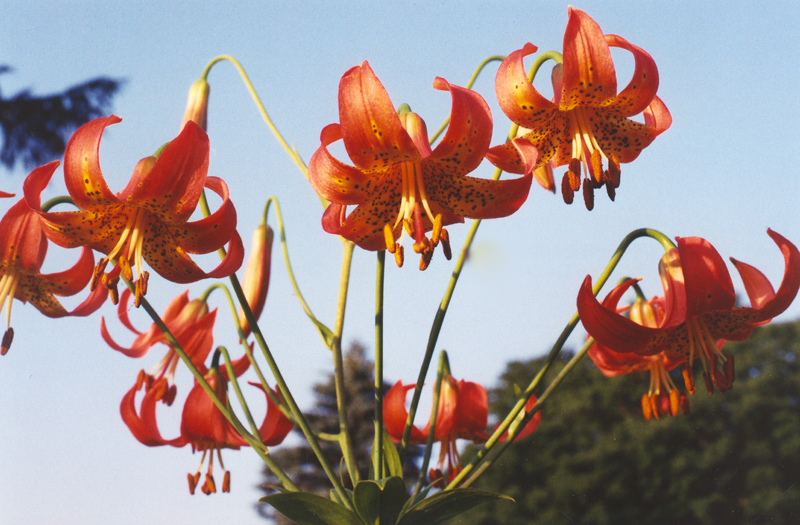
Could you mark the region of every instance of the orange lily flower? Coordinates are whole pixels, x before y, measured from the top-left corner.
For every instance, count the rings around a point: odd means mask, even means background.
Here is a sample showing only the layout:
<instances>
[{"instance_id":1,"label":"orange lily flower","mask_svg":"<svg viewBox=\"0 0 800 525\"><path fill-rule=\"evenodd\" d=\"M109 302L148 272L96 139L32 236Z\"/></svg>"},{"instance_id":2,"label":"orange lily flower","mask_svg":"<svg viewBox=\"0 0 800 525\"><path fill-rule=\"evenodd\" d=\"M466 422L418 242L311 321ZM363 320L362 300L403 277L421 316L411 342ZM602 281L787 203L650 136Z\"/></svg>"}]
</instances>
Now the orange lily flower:
<instances>
[{"instance_id":1,"label":"orange lily flower","mask_svg":"<svg viewBox=\"0 0 800 525\"><path fill-rule=\"evenodd\" d=\"M0 309L6 308L7 328L0 347L0 355L6 355L13 338L13 329L9 326L13 298L31 304L46 316L53 318L68 316L86 316L97 310L106 299L105 290L99 290L89 295L86 300L70 312L63 307L54 295L69 296L76 294L87 286L91 278L94 259L90 249L84 248L74 266L62 272L47 274L39 273L46 255L48 244L39 214L28 207L23 199L10 208L0 221ZM37 173L53 169L60 164L56 161L35 169L29 177L36 177Z\"/></svg>"},{"instance_id":2,"label":"orange lily flower","mask_svg":"<svg viewBox=\"0 0 800 525\"><path fill-rule=\"evenodd\" d=\"M683 374L688 391L694 392L693 376L691 369L695 356L701 360L704 370L703 375L709 394L715 387L722 392L730 389L735 378L733 356L724 356L720 350L725 340L745 340L755 327L766 323L789 307L800 288L800 253L794 245L776 232L767 230L784 255L785 273L777 293L762 272L749 265L732 259L741 276L752 307L735 307L736 297L730 276L723 260L710 243L699 237L678 238L678 247L667 252L661 260L659 267L664 293L664 316L655 327L638 324L597 301L592 292L591 277L587 276L579 292L577 302L579 315L586 330L598 343L615 352L651 356L662 353L671 362L684 364ZM720 361L724 363L722 372L717 368Z\"/></svg>"},{"instance_id":3,"label":"orange lily flower","mask_svg":"<svg viewBox=\"0 0 800 525\"><path fill-rule=\"evenodd\" d=\"M398 114L385 90L366 61L346 71L339 84L339 105L340 123L327 126L321 132L321 145L311 158L309 165L309 180L318 194L331 202L323 215L322 224L325 231L342 236L365 249L374 251L386 249L393 253L399 266L403 263L402 237L404 229L414 240L413 250L421 255L420 269L426 268L435 248L441 239L446 258L450 258L448 235L443 226L463 221L464 217L486 219L506 216L516 211L526 199L532 179L530 174L516 180L496 181L465 176L480 164L489 146L492 129L492 117L487 104L478 93L450 84L442 78L435 78L434 89L449 91L452 98L451 120L445 136L434 150L430 148L425 123L418 115L409 111ZM328 150L327 146L341 138L354 167L339 162ZM357 205L351 213L347 215L347 205Z\"/></svg>"},{"instance_id":4,"label":"orange lily flower","mask_svg":"<svg viewBox=\"0 0 800 525\"><path fill-rule=\"evenodd\" d=\"M606 377L614 377L625 374L642 371L650 371L650 389L642 398L642 407L645 418L649 420L654 416L658 419L661 415L668 414L676 417L682 410L684 414L689 414L689 401L687 396L677 388L668 372L681 363L670 359L663 352L653 355L641 355L634 353L618 353L596 342L588 350L589 357ZM603 301L602 305L607 309L619 312L629 310L629 319L637 324L654 328L658 327L665 317L665 301L663 297L656 297L648 301L638 298L629 308L617 308L619 298L638 280L630 279L614 288Z\"/></svg>"},{"instance_id":5,"label":"orange lily flower","mask_svg":"<svg viewBox=\"0 0 800 525\"><path fill-rule=\"evenodd\" d=\"M217 491L213 475L213 457L215 450L221 467L225 469L220 450L227 448L236 450L248 444L222 414L197 381L186 399L182 413L180 435L172 439L163 438L158 428L156 413L156 402L163 401L169 390L163 378L152 383L142 399L139 414L136 409L135 397L142 384L139 380L124 396L120 406L122 418L136 439L147 446L157 446L168 445L180 448L190 443L193 451L201 451L203 454L196 473L187 475L191 494L195 492L200 476L200 471L207 455L209 460L202 492L208 495ZM293 428L293 424L267 396L267 412L259 430L261 441L268 446L277 446ZM221 372L215 364L203 376L223 403L227 402L227 373L224 368ZM222 488L223 492L230 492L230 472L225 470ZM247 367L235 367L235 375L241 375Z\"/></svg>"},{"instance_id":6,"label":"orange lily flower","mask_svg":"<svg viewBox=\"0 0 800 525\"><path fill-rule=\"evenodd\" d=\"M475 443L484 443L490 436L486 432L488 416L488 396L485 388L477 383L460 380L456 380L448 374L442 378L434 437L441 445L438 464L439 469L431 469L431 480L442 477L442 469L447 459L446 473L448 481L452 480L462 468L459 454L456 445L456 439L468 439ZM415 384L405 385L399 380L385 395L383 404L385 429L394 442L401 442L408 414L405 404L405 399L408 391L415 388ZM413 425L409 441L413 444L426 444L430 428L430 420L422 430ZM536 429L541 417L539 411L515 439L515 441L524 438ZM533 396L526 405L526 411L531 409L536 400ZM507 433L501 439L506 440Z\"/></svg>"},{"instance_id":7,"label":"orange lily flower","mask_svg":"<svg viewBox=\"0 0 800 525\"><path fill-rule=\"evenodd\" d=\"M527 173L551 163L555 166L570 165L561 184L565 201L571 204L574 192L581 187L581 164L584 172L583 190L587 208L592 209L594 189L605 185L612 201L619 183L620 163L632 162L658 135L670 127L672 118L665 105L656 95L659 79L655 62L647 52L616 35L604 35L598 24L582 11L570 7L563 47L563 65L555 67L553 77L554 101L547 100L528 81L522 58L538 50L530 43L510 54L500 66L496 79L496 92L501 109L514 122L527 129L527 133L488 151L487 159L505 171L513 173ZM617 47L632 52L634 59L634 74L628 85L618 94L616 74L609 47ZM644 124L628 119L640 113L644 116ZM603 162L609 167L604 171Z\"/></svg>"},{"instance_id":8,"label":"orange lily flower","mask_svg":"<svg viewBox=\"0 0 800 525\"><path fill-rule=\"evenodd\" d=\"M69 141L65 154L65 182L70 195L81 211L42 213L47 237L57 244L66 247L88 246L107 255L97 265L92 281L92 289L101 281L114 293L119 272L129 280L133 280L132 266L136 267L136 305L146 292L148 275L143 269L144 260L163 277L176 283L187 283L210 277L226 277L238 269L243 261L243 246L236 229L236 212L229 198L226 184L219 178L207 177L209 146L207 135L195 122L187 122L180 134L166 146L158 157L147 157L138 162L127 188L116 194L111 193L102 175L98 158L100 140L105 127L120 121L120 117L113 116L94 120L80 127ZM194 222L187 222L195 210L204 187L216 192L222 199L219 209L208 217ZM41 192L50 180L54 167L26 180L25 197L30 207L39 210ZM216 269L208 273L200 269L188 255L209 253L223 247L228 242L229 253ZM105 268L110 261L116 265L112 271L104 275Z\"/></svg>"}]
</instances>

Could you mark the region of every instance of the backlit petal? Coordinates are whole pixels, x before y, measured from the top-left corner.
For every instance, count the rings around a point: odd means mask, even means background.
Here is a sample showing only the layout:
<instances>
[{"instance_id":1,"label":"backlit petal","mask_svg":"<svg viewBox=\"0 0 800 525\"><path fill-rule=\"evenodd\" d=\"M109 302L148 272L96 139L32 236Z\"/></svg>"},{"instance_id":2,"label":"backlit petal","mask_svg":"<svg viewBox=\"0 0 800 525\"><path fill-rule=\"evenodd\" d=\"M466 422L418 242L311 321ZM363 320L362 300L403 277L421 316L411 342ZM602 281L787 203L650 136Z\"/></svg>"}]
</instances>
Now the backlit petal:
<instances>
[{"instance_id":1,"label":"backlit petal","mask_svg":"<svg viewBox=\"0 0 800 525\"><path fill-rule=\"evenodd\" d=\"M86 210L98 210L105 206L119 203L119 199L108 188L101 171L99 161L99 146L104 129L108 126L122 121L119 117L113 115L106 118L95 119L80 127L73 135L67 144L64 156L64 170L66 186L72 199L79 208Z\"/></svg>"},{"instance_id":2,"label":"backlit petal","mask_svg":"<svg viewBox=\"0 0 800 525\"><path fill-rule=\"evenodd\" d=\"M497 181L465 176L451 176L445 167L435 163L425 163L423 167L423 180L430 200L460 216L476 219L483 219L505 217L515 212L527 199L532 181L532 174L511 180L501 180Z\"/></svg>"},{"instance_id":3,"label":"backlit petal","mask_svg":"<svg viewBox=\"0 0 800 525\"><path fill-rule=\"evenodd\" d=\"M568 110L580 105L602 106L617 95L616 76L610 51L604 35L598 24L584 12L570 7L568 23L565 31L563 49L563 85L560 106L561 110Z\"/></svg>"},{"instance_id":4,"label":"backlit petal","mask_svg":"<svg viewBox=\"0 0 800 525\"><path fill-rule=\"evenodd\" d=\"M613 106L621 111L627 116L632 116L640 113L648 106L655 96L659 85L659 76L655 62L649 54L641 48L631 44L623 38L616 35L606 35L606 40L609 46L622 48L631 52L634 57L634 71L630 82L617 96L613 101Z\"/></svg>"},{"instance_id":5,"label":"backlit petal","mask_svg":"<svg viewBox=\"0 0 800 525\"><path fill-rule=\"evenodd\" d=\"M331 155L327 148L329 144L341 138L340 124L332 124L323 129L321 136L322 145L315 152L310 159L308 170L309 179L315 191L324 199L342 204L358 204L364 200L372 183L371 176L353 167L346 165Z\"/></svg>"},{"instance_id":6,"label":"backlit petal","mask_svg":"<svg viewBox=\"0 0 800 525\"><path fill-rule=\"evenodd\" d=\"M686 291L687 318L695 317L703 313L719 310L730 310L735 306L736 296L730 276L724 261L714 247L707 240L697 237L689 237L685 238L677 237L678 244Z\"/></svg>"},{"instance_id":7,"label":"backlit petal","mask_svg":"<svg viewBox=\"0 0 800 525\"><path fill-rule=\"evenodd\" d=\"M558 106L545 98L533 87L526 74L523 61L524 57L537 51L537 47L528 42L522 49L512 52L499 67L495 82L496 95L500 106L503 111L513 122L530 129L539 128L546 125L551 113L558 111Z\"/></svg>"}]
</instances>

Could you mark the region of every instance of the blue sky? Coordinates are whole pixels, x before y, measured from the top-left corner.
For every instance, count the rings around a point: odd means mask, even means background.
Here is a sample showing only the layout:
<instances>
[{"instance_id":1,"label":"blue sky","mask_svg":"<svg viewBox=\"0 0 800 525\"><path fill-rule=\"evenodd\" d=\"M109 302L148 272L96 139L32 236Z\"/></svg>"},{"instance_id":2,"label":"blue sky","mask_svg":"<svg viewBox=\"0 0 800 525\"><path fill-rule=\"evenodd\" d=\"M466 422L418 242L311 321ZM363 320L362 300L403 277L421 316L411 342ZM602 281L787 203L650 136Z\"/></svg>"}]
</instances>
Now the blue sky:
<instances>
[{"instance_id":1,"label":"blue sky","mask_svg":"<svg viewBox=\"0 0 800 525\"><path fill-rule=\"evenodd\" d=\"M671 236L703 236L726 258L732 256L762 269L777 287L783 273L783 258L765 231L769 227L800 243L798 110L800 10L794 2L590 2L580 4L606 32L618 34L649 51L659 65L660 95L672 113L674 125L624 169L614 204L599 194L592 213L534 187L526 204L512 218L483 222L437 346L448 350L454 376L493 385L508 360L536 357L546 351L574 311L577 289L586 274L598 275L624 234L639 227L654 227ZM230 53L243 63L277 126L307 161L319 143L319 130L338 119L338 80L347 69L367 59L397 105L406 101L434 130L449 112L449 96L431 88L436 75L462 86L483 57L515 51L528 41L545 50L561 48L568 5L551 2L303 2L290 7L271 2L53 2L5 1L0 28L1 61L16 69L0 78L4 96L25 88L47 94L102 74L127 80L113 110L124 120L107 131L101 148L101 166L113 192L125 186L135 163L178 133L188 88L213 56ZM10 353L0 360L0 467L3 477L0 513L9 523L53 524L254 521L260 463L252 450L228 451L223 456L233 478L232 494L189 497L184 474L195 471L200 458L188 449L148 448L135 441L119 417L119 402L141 368L150 369L163 354L161 348L134 362L108 348L99 336L99 315L105 315L117 341L131 342L110 304L88 319L50 320L17 301L11 317L17 335ZM322 210L312 189L270 135L231 65L221 64L212 69L209 132L212 147L210 174L226 179L236 204L241 235L248 240L270 194L281 199L294 269L311 308L326 324L333 325L341 252L341 243L318 226ZM428 271L389 266L386 287L386 377L413 382L433 316L453 265L437 255ZM328 356L294 298L283 267L277 263L262 327L301 407L311 404L310 386L330 372ZM372 346L375 254L356 250L344 337ZM646 294L660 294L656 269L661 247L645 240L634 244L616 276L642 276ZM492 66L474 86L491 104L497 144L510 125L494 100ZM160 311L185 288L157 279L147 295ZM236 343L220 295L215 296L221 309L215 341L232 349ZM52 247L45 269L63 269L75 256ZM1 188L21 194L24 171L3 174ZM625 84L633 62L623 53L615 54L620 86ZM166 437L178 433L179 412L162 413ZM461 246L467 227L450 227L454 246ZM191 382L185 370L179 373L179 396L188 392ZM144 312L135 311L132 322L142 330L150 325ZM800 302L779 318L788 321L800 316ZM52 184L47 197L65 193L63 181ZM576 347L584 335L580 327L568 346ZM492 171L486 162L475 174L488 177ZM190 286L193 296L201 294L207 283Z\"/></svg>"}]
</instances>

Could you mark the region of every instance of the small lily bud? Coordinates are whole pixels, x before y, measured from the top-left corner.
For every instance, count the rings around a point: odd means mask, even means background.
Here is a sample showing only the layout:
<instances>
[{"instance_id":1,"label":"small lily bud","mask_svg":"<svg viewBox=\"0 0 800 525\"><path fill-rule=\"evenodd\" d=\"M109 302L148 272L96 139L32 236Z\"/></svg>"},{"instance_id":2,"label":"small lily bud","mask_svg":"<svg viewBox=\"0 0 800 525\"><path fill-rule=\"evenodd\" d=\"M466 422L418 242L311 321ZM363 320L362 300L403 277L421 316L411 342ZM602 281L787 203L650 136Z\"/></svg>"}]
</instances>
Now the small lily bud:
<instances>
[{"instance_id":1,"label":"small lily bud","mask_svg":"<svg viewBox=\"0 0 800 525\"><path fill-rule=\"evenodd\" d=\"M271 261L271 253L274 234L271 228L264 223L258 226L253 235L251 250L242 285L244 294L255 318L259 318L265 304L269 284ZM246 336L250 334L252 330L240 307L239 312L240 323Z\"/></svg>"},{"instance_id":2,"label":"small lily bud","mask_svg":"<svg viewBox=\"0 0 800 525\"><path fill-rule=\"evenodd\" d=\"M194 82L190 88L186 109L181 126L181 130L187 122L191 120L197 123L203 130L207 130L207 112L210 87L208 83L204 78Z\"/></svg>"}]
</instances>

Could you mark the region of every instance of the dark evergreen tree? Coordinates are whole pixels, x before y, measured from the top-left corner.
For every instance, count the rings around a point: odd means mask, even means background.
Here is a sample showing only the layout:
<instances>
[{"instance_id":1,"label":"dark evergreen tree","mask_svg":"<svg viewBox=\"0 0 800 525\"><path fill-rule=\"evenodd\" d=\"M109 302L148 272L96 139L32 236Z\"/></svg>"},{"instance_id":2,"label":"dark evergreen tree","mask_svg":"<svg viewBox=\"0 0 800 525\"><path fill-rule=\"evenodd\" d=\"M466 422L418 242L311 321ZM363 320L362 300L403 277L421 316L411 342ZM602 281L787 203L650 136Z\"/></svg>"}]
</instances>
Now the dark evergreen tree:
<instances>
[{"instance_id":1,"label":"dark evergreen tree","mask_svg":"<svg viewBox=\"0 0 800 525\"><path fill-rule=\"evenodd\" d=\"M65 149L68 139L77 128L90 120L107 115L110 110L112 98L120 89L122 81L105 77L100 77L69 88L61 93L36 97L26 89L6 99L0 92L0 129L2 129L2 148L0 148L0 161L7 169L13 169L16 163L20 162L27 170L61 157ZM10 72L11 68L6 65L0 65L0 74Z\"/></svg>"},{"instance_id":2,"label":"dark evergreen tree","mask_svg":"<svg viewBox=\"0 0 800 525\"><path fill-rule=\"evenodd\" d=\"M345 394L348 411L348 422L360 475L364 480L368 476L374 433L374 376L373 363L366 358L364 347L355 342L344 355ZM328 497L332 487L314 453L304 439L301 430L294 428L303 440L302 444L294 447L284 446L270 451L271 457L287 474L301 490ZM333 434L340 432L333 374L329 374L327 382L316 384L313 388L316 400L313 409L305 414L309 424L315 431ZM334 468L338 475L343 474L347 488L352 488L338 443L322 440L320 444L329 462ZM414 479L417 474L416 459L422 455L418 447L409 447L405 464L405 479ZM264 504L258 504L258 513L279 525L286 525L294 523ZM279 486L277 478L265 467L263 489L266 495L274 493L270 486ZM384 381L384 392L391 386Z\"/></svg>"},{"instance_id":3,"label":"dark evergreen tree","mask_svg":"<svg viewBox=\"0 0 800 525\"><path fill-rule=\"evenodd\" d=\"M691 414L646 421L641 414L640 398L649 385L646 372L605 379L588 358L581 362L544 406L540 428L526 440L516 444L473 486L512 496L517 503L500 502L483 505L452 523L477 525L584 524L707 524L800 523L800 343L800 322L761 327L746 342L726 344L724 352L736 355L737 378L732 391L708 396L701 379L697 384L698 391L690 398ZM492 411L504 415L513 403L513 384L526 385L541 363L540 359L509 364L500 387L493 392ZM552 376L566 361L556 362Z\"/></svg>"}]
</instances>

